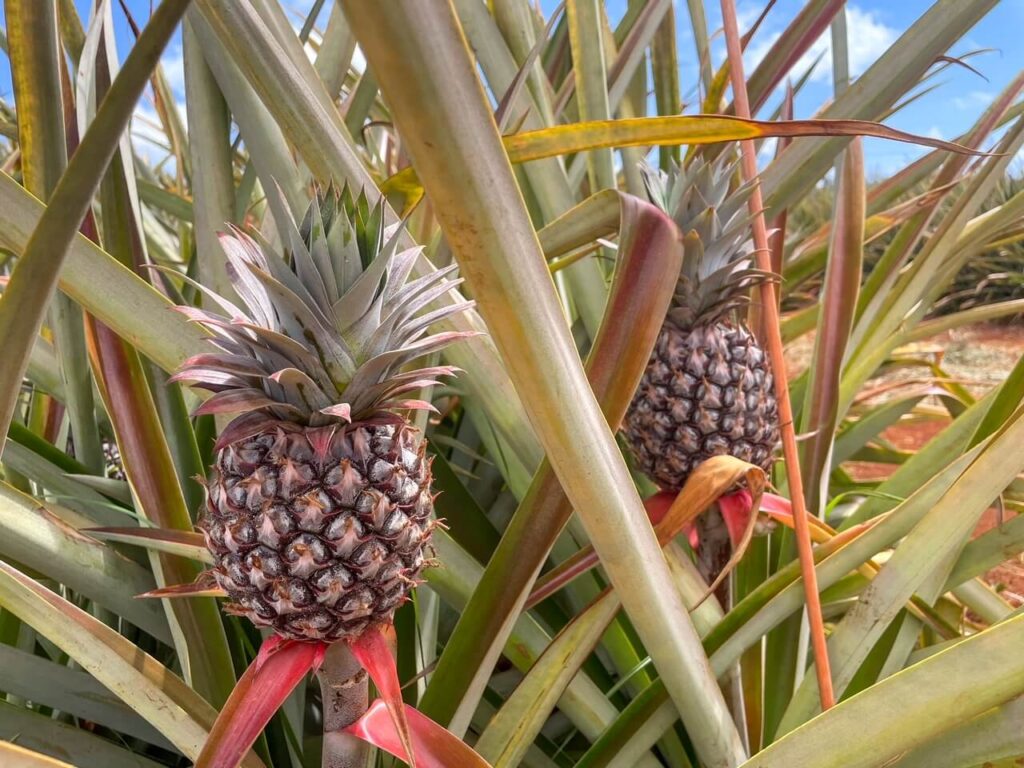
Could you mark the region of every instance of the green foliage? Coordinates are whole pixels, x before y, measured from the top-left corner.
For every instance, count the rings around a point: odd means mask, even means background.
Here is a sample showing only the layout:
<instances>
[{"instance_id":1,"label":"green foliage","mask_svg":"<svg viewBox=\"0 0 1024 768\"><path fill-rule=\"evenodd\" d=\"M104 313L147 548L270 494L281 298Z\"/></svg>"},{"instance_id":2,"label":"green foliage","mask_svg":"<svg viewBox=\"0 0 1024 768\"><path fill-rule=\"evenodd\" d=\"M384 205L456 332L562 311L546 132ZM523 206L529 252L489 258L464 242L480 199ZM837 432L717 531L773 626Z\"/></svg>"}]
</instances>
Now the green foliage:
<instances>
[{"instance_id":1,"label":"green foliage","mask_svg":"<svg viewBox=\"0 0 1024 768\"><path fill-rule=\"evenodd\" d=\"M969 258L931 308L931 316L947 315L971 309L1024 298L1024 280L1020 268L1024 254L1020 233L1011 231L1003 238L998 238L985 249ZM793 254L807 237L827 229L832 216L835 190L830 182L814 188L789 211L786 248ZM824 273L818 269L808 276L801 268L799 282L783 293L784 306L792 311L807 306L818 298ZM1012 169L978 211L983 214L1001 206L1024 188L1024 179L1017 169ZM869 272L878 262L895 236L895 231L890 230L867 241L864 251L865 270ZM928 186L922 183L905 190L897 201L908 201L926 192ZM1019 311L1005 318L1010 322L1020 319ZM869 189L885 180L869 179ZM948 210L949 201L942 206Z\"/></svg>"},{"instance_id":2,"label":"green foliage","mask_svg":"<svg viewBox=\"0 0 1024 768\"><path fill-rule=\"evenodd\" d=\"M994 153L974 158L939 148L889 178L864 181L850 170L838 202L826 178L856 133L881 134L881 122L951 62L942 58L996 0L938 0L876 63L818 115L844 122L785 124L678 116L681 95L698 93L710 112L727 112L726 79L701 2L634 1L614 28L597 0L573 0L552 20L526 0L314 3L321 17L302 19L277 0L194 0L184 12L184 104L177 104L156 54L183 2L162 2L125 60L108 30L124 9L107 0L85 21L72 1L9 2L3 51L24 79L0 104L0 325L8 330L1 402L13 414L0 472L0 761L177 768L197 759L222 704L264 640L251 624L215 610L213 598L137 600L134 595L192 579L210 560L192 526L201 494L191 479L210 460L219 427L210 416L190 416L206 394L166 377L207 346L204 331L170 308L181 303L220 312L193 282L233 298L217 231L234 223L288 252L284 211L301 218L315 185L362 190L386 229L404 219L399 248L422 247L413 277L427 277L457 261L467 282L431 307L474 299L477 309L445 317L438 330L490 332L444 350L442 363L463 369L457 379L418 394L439 410L418 420L430 440L439 510L451 528L434 535L438 562L396 623L404 697L500 766L555 766L969 766L1024 758L1020 721L1024 668L1020 608L979 580L985 570L1024 551L1021 392L1024 362L990 391L966 388L909 345L949 328L1024 312L1024 183L1009 165L1024 143L1019 78L994 99L960 143ZM659 547L639 499L653 489L629 473L614 432L647 360L680 268L676 227L646 204L638 164L715 158L723 139L822 133L843 134L797 139L761 169L769 226L781 226L783 334L797 346L812 329L831 339L812 375L791 381L797 424L815 424L805 459L825 522L812 527L839 704L821 717L808 655L800 569L788 530L781 524L740 558L732 605L709 597L685 536ZM242 763L249 768L309 768L337 746L340 733L327 734L320 688L302 681ZM748 78L751 100L766 122L776 87L806 75L795 65L844 4L812 0ZM535 604L528 600L537 577L592 545L602 563ZM146 82L155 104L157 151L122 129ZM913 452L889 443L886 430L905 421L941 426ZM974 541L975 524L995 503L1006 519ZM91 157L63 163L81 123ZM680 82L680 63L693 64L701 82ZM779 494L787 496L781 463L773 474ZM112 85L106 62L125 62ZM46 311L53 280L62 294ZM33 262L54 274L34 280ZM884 470L865 476L860 461Z\"/></svg>"}]
</instances>

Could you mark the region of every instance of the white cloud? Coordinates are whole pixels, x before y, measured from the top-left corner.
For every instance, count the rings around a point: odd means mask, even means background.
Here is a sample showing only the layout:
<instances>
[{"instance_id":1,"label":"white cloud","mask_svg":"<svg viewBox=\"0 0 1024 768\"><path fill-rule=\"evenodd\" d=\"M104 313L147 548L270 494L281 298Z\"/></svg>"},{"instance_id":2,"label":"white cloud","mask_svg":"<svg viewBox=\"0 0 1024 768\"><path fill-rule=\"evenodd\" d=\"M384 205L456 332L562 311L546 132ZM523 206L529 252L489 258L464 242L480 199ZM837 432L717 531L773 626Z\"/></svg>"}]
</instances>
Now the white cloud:
<instances>
[{"instance_id":1,"label":"white cloud","mask_svg":"<svg viewBox=\"0 0 1024 768\"><path fill-rule=\"evenodd\" d=\"M366 60L364 55L359 46L357 46L354 51L351 65L356 71L361 73L365 71L366 67Z\"/></svg>"},{"instance_id":2,"label":"white cloud","mask_svg":"<svg viewBox=\"0 0 1024 768\"><path fill-rule=\"evenodd\" d=\"M990 91L982 90L974 90L964 95L955 97L952 100L953 105L960 110L968 110L975 111L977 107L990 105L996 99L996 94Z\"/></svg>"},{"instance_id":3,"label":"white cloud","mask_svg":"<svg viewBox=\"0 0 1024 768\"><path fill-rule=\"evenodd\" d=\"M885 155L881 157L866 155L865 160L867 180L885 179L900 171L916 158L912 153L901 154L894 155Z\"/></svg>"},{"instance_id":4,"label":"white cloud","mask_svg":"<svg viewBox=\"0 0 1024 768\"><path fill-rule=\"evenodd\" d=\"M758 150L758 158L759 164L763 166L768 164L775 157L778 145L778 139L773 137L764 140Z\"/></svg>"},{"instance_id":5,"label":"white cloud","mask_svg":"<svg viewBox=\"0 0 1024 768\"><path fill-rule=\"evenodd\" d=\"M136 105L131 124L131 134L135 151L147 160L151 165L155 165L167 159L170 153L170 149L165 135L161 127L160 119L152 105L144 101Z\"/></svg>"},{"instance_id":6,"label":"white cloud","mask_svg":"<svg viewBox=\"0 0 1024 768\"><path fill-rule=\"evenodd\" d=\"M852 4L847 6L847 30L849 63L851 76L855 77L863 73L893 44L899 35L898 30L887 25L873 12ZM832 69L831 34L827 29L801 58L792 70L794 75L800 75L810 67L818 57L822 56L810 78L816 81L830 81ZM781 35L779 30L765 36L758 35L744 57L746 67L752 69L762 60Z\"/></svg>"},{"instance_id":7,"label":"white cloud","mask_svg":"<svg viewBox=\"0 0 1024 768\"><path fill-rule=\"evenodd\" d=\"M159 116L150 98L145 98L137 104L133 114L130 130L134 151L151 166L161 165L167 171L173 173L175 166L169 143ZM175 104L183 126L187 131L188 123L184 100L177 100Z\"/></svg>"},{"instance_id":8,"label":"white cloud","mask_svg":"<svg viewBox=\"0 0 1024 768\"><path fill-rule=\"evenodd\" d=\"M164 75L173 94L178 98L183 98L185 90L183 51L182 47L179 45L167 50L161 58L161 63Z\"/></svg>"},{"instance_id":9,"label":"white cloud","mask_svg":"<svg viewBox=\"0 0 1024 768\"><path fill-rule=\"evenodd\" d=\"M946 140L944 133L937 125L932 125L925 134L927 137L939 140Z\"/></svg>"},{"instance_id":10,"label":"white cloud","mask_svg":"<svg viewBox=\"0 0 1024 768\"><path fill-rule=\"evenodd\" d=\"M764 8L757 4L749 4L743 3L738 5L736 14L737 24L741 34L745 34L753 25L763 12Z\"/></svg>"}]
</instances>

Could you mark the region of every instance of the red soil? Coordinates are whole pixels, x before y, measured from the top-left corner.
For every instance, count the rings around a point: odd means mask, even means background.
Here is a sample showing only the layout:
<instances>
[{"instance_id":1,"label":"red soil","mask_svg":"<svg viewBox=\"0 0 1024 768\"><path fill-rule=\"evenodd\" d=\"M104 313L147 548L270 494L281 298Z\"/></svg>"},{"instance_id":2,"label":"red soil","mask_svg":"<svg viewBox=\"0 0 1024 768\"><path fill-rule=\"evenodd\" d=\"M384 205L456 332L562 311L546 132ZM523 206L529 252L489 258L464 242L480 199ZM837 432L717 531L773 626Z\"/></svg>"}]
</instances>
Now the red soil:
<instances>
[{"instance_id":1,"label":"red soil","mask_svg":"<svg viewBox=\"0 0 1024 768\"><path fill-rule=\"evenodd\" d=\"M914 356L933 360L977 397L1003 380L1024 351L1024 328L1018 325L1009 326L987 325L974 328L959 329L948 332L915 346ZM903 451L917 451L949 424L949 418L906 417L883 433L882 437L891 447ZM1024 555L1019 555L988 572L984 578L1013 605L1024 605ZM894 471L892 465L867 462L848 462L843 466L855 480L882 480ZM976 537L998 525L1001 513L994 507L986 512L974 533ZM869 383L867 389L879 391L907 376L907 372L898 370ZM796 372L809 363L809 351L795 348L788 351L789 365ZM1005 518L1013 517L1014 512L1007 510L1004 514ZM908 375L919 376L918 371Z\"/></svg>"}]
</instances>

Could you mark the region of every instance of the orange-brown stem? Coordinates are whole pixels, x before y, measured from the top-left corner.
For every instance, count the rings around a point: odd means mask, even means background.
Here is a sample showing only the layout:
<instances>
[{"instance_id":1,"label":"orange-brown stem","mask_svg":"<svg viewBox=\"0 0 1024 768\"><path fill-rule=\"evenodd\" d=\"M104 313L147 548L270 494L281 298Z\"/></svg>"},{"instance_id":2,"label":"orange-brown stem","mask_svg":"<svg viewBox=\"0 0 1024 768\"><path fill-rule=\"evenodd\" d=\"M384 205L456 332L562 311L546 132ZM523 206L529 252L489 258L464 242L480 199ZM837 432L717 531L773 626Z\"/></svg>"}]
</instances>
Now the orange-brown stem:
<instances>
[{"instance_id":1,"label":"orange-brown stem","mask_svg":"<svg viewBox=\"0 0 1024 768\"><path fill-rule=\"evenodd\" d=\"M761 300L767 346L772 363L787 476L793 509L797 546L804 586L809 626L822 709L827 710L835 703L807 514L782 344L774 281L765 281L760 284ZM742 118L750 117L735 4L735 0L721 0L721 5L736 115ZM760 186L755 186L749 202L753 223L754 242L757 253L758 268L767 271L772 269ZM756 151L753 140L741 141L743 177L746 181L757 177Z\"/></svg>"}]
</instances>

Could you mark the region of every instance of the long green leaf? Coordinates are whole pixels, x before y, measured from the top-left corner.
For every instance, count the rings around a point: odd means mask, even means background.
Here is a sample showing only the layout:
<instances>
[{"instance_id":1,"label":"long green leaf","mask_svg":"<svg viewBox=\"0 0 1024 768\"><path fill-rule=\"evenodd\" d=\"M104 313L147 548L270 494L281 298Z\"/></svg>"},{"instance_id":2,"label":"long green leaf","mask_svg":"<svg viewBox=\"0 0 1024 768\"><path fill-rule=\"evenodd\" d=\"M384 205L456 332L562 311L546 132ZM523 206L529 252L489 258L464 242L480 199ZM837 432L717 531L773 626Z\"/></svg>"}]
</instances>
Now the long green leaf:
<instances>
[{"instance_id":1,"label":"long green leaf","mask_svg":"<svg viewBox=\"0 0 1024 768\"><path fill-rule=\"evenodd\" d=\"M265 190L273 189L275 185L281 189L293 216L300 218L309 202L304 191L301 178L282 131L238 67L220 48L215 30L196 6L191 9L185 21L196 38L205 63L211 70L234 118L238 123L253 165ZM210 221L217 228L223 225Z\"/></svg>"},{"instance_id":2,"label":"long green leaf","mask_svg":"<svg viewBox=\"0 0 1024 768\"><path fill-rule=\"evenodd\" d=\"M857 295L862 273L865 203L864 159L861 141L857 139L851 143L843 158L834 209L829 255L817 332L803 408L801 432L810 435L802 446L802 460L804 475L808 478L807 503L810 511L821 516L819 506L827 501L827 493L824 489L838 420L844 415L839 413L839 384L848 341L857 307Z\"/></svg>"},{"instance_id":3,"label":"long green leaf","mask_svg":"<svg viewBox=\"0 0 1024 768\"><path fill-rule=\"evenodd\" d=\"M173 372L186 359L207 349L204 333L173 310L172 303L139 277L82 235L75 235L60 275L60 288L91 314L145 354L165 370ZM0 208L3 225L0 229L0 244L16 253L24 253L32 232L38 229L45 207L8 175L0 171ZM159 322L139 323L141 317L159 318Z\"/></svg>"},{"instance_id":4,"label":"long green leaf","mask_svg":"<svg viewBox=\"0 0 1024 768\"><path fill-rule=\"evenodd\" d=\"M450 245L482 310L511 376L566 493L583 518L586 528L639 634L663 676L705 762L713 766L734 766L744 752L680 596L671 585L668 570L616 443L592 393L557 302L553 286L486 101L451 8L445 3L375 5L373 15L365 0L345 2L346 13L392 107L398 129L431 198ZM454 143L447 140L457 130L474 141ZM589 436L584 442L576 438L581 431ZM402 57L390 54L400 48Z\"/></svg>"},{"instance_id":5,"label":"long green leaf","mask_svg":"<svg viewBox=\"0 0 1024 768\"><path fill-rule=\"evenodd\" d=\"M866 445L877 438L889 427L896 423L905 415L911 412L925 398L924 392L906 397L898 398L858 415L857 419L848 425L837 434L833 446L832 462L834 466L838 466L852 457Z\"/></svg>"},{"instance_id":6,"label":"long green leaf","mask_svg":"<svg viewBox=\"0 0 1024 768\"><path fill-rule=\"evenodd\" d=\"M668 9L654 38L651 48L651 67L657 113L661 115L675 114L681 110L680 80L676 33L676 21L674 3ZM659 156L659 167L666 172L670 170L672 161L679 162L680 158L679 147L660 147ZM705 89L710 85L710 60L700 64L702 79ZM705 36L704 43L706 47L706 24L699 27L695 23L693 28L695 37L701 28ZM691 7L695 4L701 6L701 0L692 0Z\"/></svg>"},{"instance_id":7,"label":"long green leaf","mask_svg":"<svg viewBox=\"0 0 1024 768\"><path fill-rule=\"evenodd\" d=\"M1019 555L1024 549L1024 515L1017 515L1001 525L990 530L966 544L946 582L947 590L962 584Z\"/></svg>"},{"instance_id":8,"label":"long green leaf","mask_svg":"<svg viewBox=\"0 0 1024 768\"><path fill-rule=\"evenodd\" d=\"M566 8L579 114L581 120L607 120L611 118L607 80L607 63L602 31L602 12L598 0L567 0ZM609 149L587 152L586 159L590 188L592 192L614 187L616 182L612 153Z\"/></svg>"},{"instance_id":9,"label":"long green leaf","mask_svg":"<svg viewBox=\"0 0 1024 768\"><path fill-rule=\"evenodd\" d=\"M5 702L0 702L0 739L14 741L30 749L59 758L75 759L79 766L86 765L104 766L104 768L161 768L162 764L119 747L104 738L92 734L81 728L55 720L45 715Z\"/></svg>"},{"instance_id":10,"label":"long green leaf","mask_svg":"<svg viewBox=\"0 0 1024 768\"><path fill-rule=\"evenodd\" d=\"M46 506L6 484L0 483L0 527L5 533L0 539L0 553L52 578L115 612L159 639L166 641L170 639L167 623L159 606L135 600L134 596L155 587L151 575L139 565L78 531Z\"/></svg>"},{"instance_id":11,"label":"long green leaf","mask_svg":"<svg viewBox=\"0 0 1024 768\"><path fill-rule=\"evenodd\" d=\"M110 728L121 733L135 737L167 749L174 749L170 743L131 709L84 671L59 664L0 643L0 690L20 696L25 699ZM74 759L82 759L76 753Z\"/></svg>"},{"instance_id":12,"label":"long green leaf","mask_svg":"<svg viewBox=\"0 0 1024 768\"><path fill-rule=\"evenodd\" d=\"M129 528L90 528L86 532L91 536L102 541L109 541L134 545L161 552L178 555L209 565L213 565L213 557L206 546L202 533L167 529Z\"/></svg>"},{"instance_id":13,"label":"long green leaf","mask_svg":"<svg viewBox=\"0 0 1024 768\"><path fill-rule=\"evenodd\" d=\"M57 33L57 16L55 3L13 0L6 5L13 82L18 113L19 144L22 174L26 189L43 200L48 200L67 164L67 144L65 139L61 89L61 55ZM77 456L93 471L100 471L104 465L98 430L93 413L92 383L86 357L81 312L68 297L57 295L50 309L50 323L59 356L60 370Z\"/></svg>"},{"instance_id":14,"label":"long green leaf","mask_svg":"<svg viewBox=\"0 0 1024 768\"><path fill-rule=\"evenodd\" d=\"M697 145L770 137L867 136L937 147L956 152L970 152L964 148L953 143L907 133L868 121L839 119L822 120L760 121L721 115L677 115L672 116L580 122L506 136L503 140L510 160L519 163L580 151L612 147L688 144Z\"/></svg>"},{"instance_id":15,"label":"long green leaf","mask_svg":"<svg viewBox=\"0 0 1024 768\"><path fill-rule=\"evenodd\" d=\"M986 323L995 320L1017 316L1024 312L1024 299L1013 299L1006 301L991 303L952 313L920 323L912 330L903 336L906 343L917 343L935 337L949 330Z\"/></svg>"},{"instance_id":16,"label":"long green leaf","mask_svg":"<svg viewBox=\"0 0 1024 768\"><path fill-rule=\"evenodd\" d=\"M619 258L606 315L587 364L590 381L611 425L619 424L646 364L667 307L683 257L675 226L652 206L636 198L608 190L594 196L541 231L538 236L548 255L556 255L618 229L620 233ZM548 462L542 464L507 529L481 581L448 642L420 708L441 723L450 721L456 734L466 726L534 581L558 534L573 511Z\"/></svg>"},{"instance_id":17,"label":"long green leaf","mask_svg":"<svg viewBox=\"0 0 1024 768\"><path fill-rule=\"evenodd\" d=\"M9 0L5 4L12 82L18 118L18 144L24 186L40 198L46 199L57 185L67 161L59 68L60 56L56 9L52 2L34 2L30 0Z\"/></svg>"},{"instance_id":18,"label":"long green leaf","mask_svg":"<svg viewBox=\"0 0 1024 768\"><path fill-rule=\"evenodd\" d=\"M517 766L546 721L565 687L580 668L622 605L615 592L608 590L574 620L557 636L490 722L475 745L476 751L497 768Z\"/></svg>"},{"instance_id":19,"label":"long green leaf","mask_svg":"<svg viewBox=\"0 0 1024 768\"><path fill-rule=\"evenodd\" d=\"M53 345L41 336L36 339L31 355L27 371L27 376L37 388L63 402L66 398L63 379Z\"/></svg>"},{"instance_id":20,"label":"long green leaf","mask_svg":"<svg viewBox=\"0 0 1024 768\"><path fill-rule=\"evenodd\" d=\"M207 63L203 57L201 44L190 22L186 20L183 26L183 52L186 82L185 89L188 123L189 151L193 167L202 170L193 177L192 188L195 238L200 280L204 286L230 301L236 301L233 287L227 277L226 260L216 234L234 219L234 186L230 137L230 117L225 100Z\"/></svg>"},{"instance_id":21,"label":"long green leaf","mask_svg":"<svg viewBox=\"0 0 1024 768\"><path fill-rule=\"evenodd\" d=\"M102 177L150 74L190 0L166 0L157 9L126 61L120 77L116 79L98 111L95 120L71 160L16 265L0 306L0 337L5 338L7 362L0 370L0 433L5 434L11 419L34 340L42 324L43 314L56 287L61 266Z\"/></svg>"},{"instance_id":22,"label":"long green leaf","mask_svg":"<svg viewBox=\"0 0 1024 768\"><path fill-rule=\"evenodd\" d=\"M140 649L100 622L4 563L0 561L0 605L11 611L66 653L161 733L187 757L196 759L216 716L216 711L176 675ZM251 752L241 763L246 768L264 768L262 763Z\"/></svg>"},{"instance_id":23,"label":"long green leaf","mask_svg":"<svg viewBox=\"0 0 1024 768\"><path fill-rule=\"evenodd\" d=\"M805 768L869 768L883 764L966 721L1006 702L1024 691L1024 656L1017 652L1024 642L1024 616L1019 616L966 640L851 698L777 741L746 764L747 768L800 765Z\"/></svg>"},{"instance_id":24,"label":"long green leaf","mask_svg":"<svg viewBox=\"0 0 1024 768\"><path fill-rule=\"evenodd\" d=\"M70 469L51 461L52 456L38 452L35 444L19 439L24 435L35 434L23 426L19 436L9 441L4 461L6 465L36 482L44 497L49 496L59 501L65 506L85 516L94 524L118 525L128 523L131 510L119 504L115 504L81 479L68 473L82 470ZM37 438L38 442L53 447L41 438Z\"/></svg>"},{"instance_id":25,"label":"long green leaf","mask_svg":"<svg viewBox=\"0 0 1024 768\"><path fill-rule=\"evenodd\" d=\"M704 96L712 89L713 69L706 16L703 0L687 0L687 7L691 31L695 48L696 58L700 73ZM676 105L669 114L677 113L681 105ZM673 38L677 34L673 28ZM660 110L659 114L666 114Z\"/></svg>"},{"instance_id":26,"label":"long green leaf","mask_svg":"<svg viewBox=\"0 0 1024 768\"><path fill-rule=\"evenodd\" d=\"M1020 758L1024 753L1024 698L1019 697L947 731L916 748L893 764L894 768L960 768L964 766L987 766L1004 759Z\"/></svg>"},{"instance_id":27,"label":"long green leaf","mask_svg":"<svg viewBox=\"0 0 1024 768\"><path fill-rule=\"evenodd\" d=\"M113 423L125 470L143 514L159 526L184 531L192 531L192 520L183 495L164 433L151 396L142 363L137 354L103 326L90 323L90 344L97 370L102 372L101 391ZM176 643L186 676L210 702L218 706L227 700L235 681L224 631L214 599L200 597L186 601L174 601L169 607L184 636ZM160 555L158 571L160 586L192 582L201 570L193 563L180 557Z\"/></svg>"}]
</instances>

